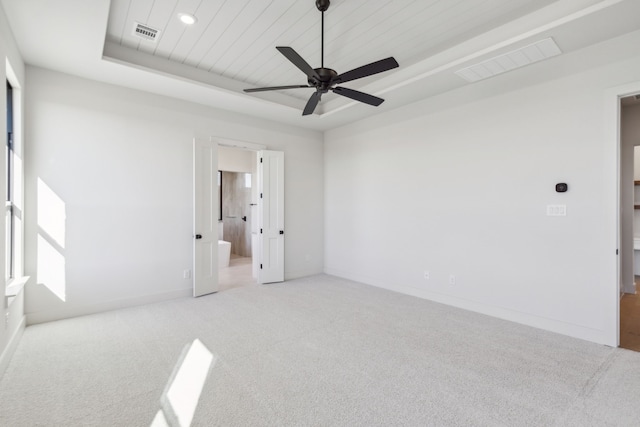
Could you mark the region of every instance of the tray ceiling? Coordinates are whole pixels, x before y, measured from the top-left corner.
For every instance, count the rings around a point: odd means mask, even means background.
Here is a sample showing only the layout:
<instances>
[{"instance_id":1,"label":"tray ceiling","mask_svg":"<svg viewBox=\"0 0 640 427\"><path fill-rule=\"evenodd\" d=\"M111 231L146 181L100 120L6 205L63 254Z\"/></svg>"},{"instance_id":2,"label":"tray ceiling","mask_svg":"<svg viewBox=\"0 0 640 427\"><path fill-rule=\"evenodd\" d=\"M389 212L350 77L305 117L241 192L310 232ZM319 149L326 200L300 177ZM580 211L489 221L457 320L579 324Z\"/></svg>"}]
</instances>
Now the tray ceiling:
<instances>
[{"instance_id":1,"label":"tray ceiling","mask_svg":"<svg viewBox=\"0 0 640 427\"><path fill-rule=\"evenodd\" d=\"M460 70L535 44L550 37L562 54L491 79L496 81L516 75L530 85L545 67L568 73L592 62L585 48L640 29L640 1L631 0L333 0L325 16L325 67L333 68L340 73L389 56L395 57L401 67L390 71L347 83L345 86L387 99L379 108L365 105L328 93L313 116L301 117L301 111L312 90L303 89L245 94L242 89L255 87L306 84L306 76L276 50L276 46L291 46L313 67L320 67L321 17L314 0L46 0L0 0L26 63L72 74L313 129L328 129L468 85L476 85L455 74ZM137 23L159 30L155 41L145 40L133 34ZM179 21L179 13L190 13L198 19L194 25L188 26ZM574 52L584 52L585 58L575 61L565 57ZM610 52L598 58L602 63L621 52Z\"/></svg>"},{"instance_id":2,"label":"tray ceiling","mask_svg":"<svg viewBox=\"0 0 640 427\"><path fill-rule=\"evenodd\" d=\"M306 84L305 76L275 50L275 46L291 46L314 67L320 67L321 33L321 16L313 0L242 0L224 1L180 0L112 0L107 29L107 41L243 83L246 87ZM502 25L553 2L549 0L484 0L468 1L434 0L375 1L369 0L334 0L325 15L325 65L340 73L392 55L405 67L415 63L432 53L451 47L461 40L472 37L495 26ZM134 35L132 30L136 22L161 30L157 42L144 40ZM178 13L190 13L198 19L195 25L187 26L178 19ZM308 90L292 90L285 93L307 100ZM382 76L349 85L357 86Z\"/></svg>"}]
</instances>

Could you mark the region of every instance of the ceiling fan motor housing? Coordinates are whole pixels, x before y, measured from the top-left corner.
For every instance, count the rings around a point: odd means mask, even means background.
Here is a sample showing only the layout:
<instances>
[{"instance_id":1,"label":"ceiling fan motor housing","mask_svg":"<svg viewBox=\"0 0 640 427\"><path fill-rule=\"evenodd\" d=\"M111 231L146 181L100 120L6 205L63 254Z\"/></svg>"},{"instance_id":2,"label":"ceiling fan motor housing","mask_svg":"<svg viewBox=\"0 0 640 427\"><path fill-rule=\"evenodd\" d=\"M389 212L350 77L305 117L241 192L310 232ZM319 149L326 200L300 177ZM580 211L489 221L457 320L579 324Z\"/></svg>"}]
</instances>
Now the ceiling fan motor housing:
<instances>
[{"instance_id":1,"label":"ceiling fan motor housing","mask_svg":"<svg viewBox=\"0 0 640 427\"><path fill-rule=\"evenodd\" d=\"M339 75L335 70L327 68L317 68L313 70L318 74L319 79L314 76L309 76L308 81L309 85L314 86L319 90L325 93L328 92L329 88L335 83L331 82Z\"/></svg>"},{"instance_id":2,"label":"ceiling fan motor housing","mask_svg":"<svg viewBox=\"0 0 640 427\"><path fill-rule=\"evenodd\" d=\"M330 4L330 0L316 0L316 6L319 11L323 12L327 10L329 8Z\"/></svg>"}]
</instances>

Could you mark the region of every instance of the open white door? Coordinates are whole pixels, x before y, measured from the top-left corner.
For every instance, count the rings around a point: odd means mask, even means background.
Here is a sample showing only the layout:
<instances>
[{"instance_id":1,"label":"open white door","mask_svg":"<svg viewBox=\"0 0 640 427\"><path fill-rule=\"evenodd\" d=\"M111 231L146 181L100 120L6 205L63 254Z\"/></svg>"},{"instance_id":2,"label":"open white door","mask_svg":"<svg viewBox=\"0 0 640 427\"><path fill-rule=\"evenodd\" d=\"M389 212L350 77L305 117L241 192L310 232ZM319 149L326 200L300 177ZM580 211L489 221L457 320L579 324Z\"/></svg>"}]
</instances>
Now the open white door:
<instances>
[{"instance_id":1,"label":"open white door","mask_svg":"<svg viewBox=\"0 0 640 427\"><path fill-rule=\"evenodd\" d=\"M258 215L260 268L258 272L258 283L284 282L284 152L263 150L258 152L258 188L260 195L258 202Z\"/></svg>"},{"instance_id":2,"label":"open white door","mask_svg":"<svg viewBox=\"0 0 640 427\"><path fill-rule=\"evenodd\" d=\"M194 297L200 296L218 291L218 242L217 205L218 201L217 178L218 163L217 158L217 147L215 142L201 138L194 138L194 214L193 252L194 256L193 277L193 291Z\"/></svg>"}]
</instances>

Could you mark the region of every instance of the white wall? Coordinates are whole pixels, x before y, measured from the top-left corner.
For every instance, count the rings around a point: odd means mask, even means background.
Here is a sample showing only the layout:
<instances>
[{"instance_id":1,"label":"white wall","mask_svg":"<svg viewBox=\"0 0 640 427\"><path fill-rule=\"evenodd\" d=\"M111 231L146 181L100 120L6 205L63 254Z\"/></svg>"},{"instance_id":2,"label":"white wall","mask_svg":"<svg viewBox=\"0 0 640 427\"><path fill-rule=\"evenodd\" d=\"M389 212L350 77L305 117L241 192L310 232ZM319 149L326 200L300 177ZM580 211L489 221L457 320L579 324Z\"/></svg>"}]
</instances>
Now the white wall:
<instances>
[{"instance_id":1,"label":"white wall","mask_svg":"<svg viewBox=\"0 0 640 427\"><path fill-rule=\"evenodd\" d=\"M22 100L25 77L24 72L24 65L3 10L0 6L0 131L3 147L0 154L0 186L3 198L5 197L6 181L6 152L5 148L7 131L6 126L6 84L8 73L6 66L7 60L10 64L13 74L10 78L18 80L12 82L14 89L14 111L22 115L23 104ZM4 296L4 285L2 286L3 300L0 311L1 318L0 335L0 376L2 375L15 349L24 328L24 295L22 291L13 299L9 306ZM5 278L5 246L6 237L4 219L0 228L0 244L2 248L0 259L0 277ZM15 142L19 145L15 147L16 154L21 158L23 152L21 144L22 138L20 134ZM19 134L23 133L23 129L20 124L15 124L14 131Z\"/></svg>"},{"instance_id":2,"label":"white wall","mask_svg":"<svg viewBox=\"0 0 640 427\"><path fill-rule=\"evenodd\" d=\"M27 127L27 205L32 213L27 224L27 271L36 278L27 289L26 310L28 323L34 323L191 294L191 281L183 279L183 271L192 267L192 139L194 135L227 138L256 143L285 152L286 226L285 277L289 278L319 273L323 266L323 176L322 137L320 133L298 129L141 92L94 82L28 66ZM35 212L47 216L49 207L38 201L38 179L46 184L65 206L64 245L57 244L44 232ZM46 274L45 255L52 253L57 264L64 262L63 274ZM313 198L306 197L310 193L321 196Z\"/></svg>"},{"instance_id":3,"label":"white wall","mask_svg":"<svg viewBox=\"0 0 640 427\"><path fill-rule=\"evenodd\" d=\"M611 296L617 286L607 267L615 255L607 231L612 189L607 186L608 154L613 148L605 146L605 90L639 80L640 56L534 86L514 85L515 72L327 132L325 136L325 272L600 343L611 343L609 323L612 315ZM501 86L521 88L476 101L472 95L486 87L499 91ZM566 204L567 217L546 217L546 205ZM553 189L557 182L568 182L569 191L561 195ZM450 274L455 275L455 285L449 285ZM424 280L424 271L429 271L430 280ZM523 73L536 73L535 66Z\"/></svg>"}]
</instances>

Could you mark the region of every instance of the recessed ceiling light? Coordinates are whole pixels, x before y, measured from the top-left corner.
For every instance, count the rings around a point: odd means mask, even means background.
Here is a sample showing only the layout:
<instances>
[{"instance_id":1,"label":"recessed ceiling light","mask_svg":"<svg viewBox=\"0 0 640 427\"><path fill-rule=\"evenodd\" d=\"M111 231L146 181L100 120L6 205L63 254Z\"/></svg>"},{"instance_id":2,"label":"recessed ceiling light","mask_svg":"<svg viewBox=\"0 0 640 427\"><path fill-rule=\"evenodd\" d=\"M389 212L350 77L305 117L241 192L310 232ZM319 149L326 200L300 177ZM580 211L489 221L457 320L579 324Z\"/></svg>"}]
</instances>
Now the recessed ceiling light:
<instances>
[{"instance_id":1,"label":"recessed ceiling light","mask_svg":"<svg viewBox=\"0 0 640 427\"><path fill-rule=\"evenodd\" d=\"M191 25L195 24L197 22L197 18L193 15L186 13L179 13L178 16L179 18L184 24Z\"/></svg>"}]
</instances>

